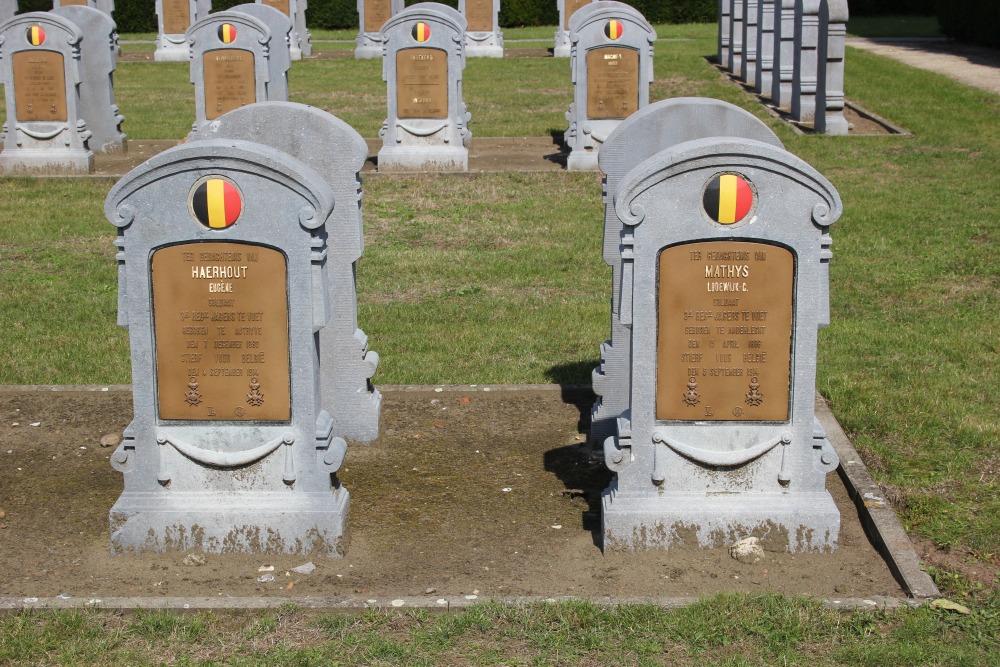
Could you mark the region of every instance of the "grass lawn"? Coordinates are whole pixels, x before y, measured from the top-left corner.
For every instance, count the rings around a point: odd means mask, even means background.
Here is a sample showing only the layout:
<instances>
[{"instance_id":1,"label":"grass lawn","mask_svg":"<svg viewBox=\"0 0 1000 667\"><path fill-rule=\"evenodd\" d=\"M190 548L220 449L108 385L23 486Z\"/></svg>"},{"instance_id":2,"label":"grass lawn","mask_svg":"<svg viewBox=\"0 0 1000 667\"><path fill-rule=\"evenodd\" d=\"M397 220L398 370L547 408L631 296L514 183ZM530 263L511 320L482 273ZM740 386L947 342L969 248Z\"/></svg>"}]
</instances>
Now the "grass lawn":
<instances>
[{"instance_id":1,"label":"grass lawn","mask_svg":"<svg viewBox=\"0 0 1000 667\"><path fill-rule=\"evenodd\" d=\"M846 211L835 227L831 279L832 324L820 334L818 385L910 531L970 563L1000 564L1000 454L1000 335L1000 260L992 249L1000 240L993 214L1000 206L1000 97L851 48L846 57L846 97L913 132L913 137L801 137L768 116L756 100L720 75L703 57L715 53L714 25L660 26L656 55L652 100L689 94L721 98L748 109L773 127L788 149L817 168L839 188ZM288 613L120 616L94 613L22 614L0 618L0 664L217 664L224 646L245 657L225 664L601 664L780 664L996 664L1000 581L972 582L955 569L933 573L947 595L962 598L975 612L969 618L934 610L833 613L810 601L722 596L682 612L630 607L609 610L574 604L520 608L489 606L454 614L381 614L331 616ZM596 175L563 173L365 176L365 254L358 266L360 322L382 359L376 383L587 382L608 329L609 271L601 259L601 185ZM0 384L130 383L127 333L117 328L114 230L101 211L112 180L0 178ZM563 130L571 92L566 59L469 59L463 83L475 136L544 136ZM131 140L181 138L193 119L193 95L184 64L120 63L114 81ZM291 99L328 109L366 135L374 137L385 115L385 90L378 61L310 60L292 66ZM69 633L84 639L60 645Z\"/></svg>"}]
</instances>

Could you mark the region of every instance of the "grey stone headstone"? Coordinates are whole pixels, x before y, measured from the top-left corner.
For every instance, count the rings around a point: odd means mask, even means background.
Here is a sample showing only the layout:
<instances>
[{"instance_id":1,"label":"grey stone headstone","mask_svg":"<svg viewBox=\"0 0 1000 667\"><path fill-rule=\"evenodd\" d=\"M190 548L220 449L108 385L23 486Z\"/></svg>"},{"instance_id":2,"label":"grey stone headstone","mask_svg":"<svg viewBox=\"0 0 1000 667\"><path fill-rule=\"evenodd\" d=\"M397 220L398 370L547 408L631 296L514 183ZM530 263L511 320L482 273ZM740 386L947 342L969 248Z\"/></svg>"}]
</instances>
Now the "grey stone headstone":
<instances>
[{"instance_id":1,"label":"grey stone headstone","mask_svg":"<svg viewBox=\"0 0 1000 667\"><path fill-rule=\"evenodd\" d=\"M468 171L468 145L473 135L467 124L472 120L462 97L462 76L465 65L464 38L466 23L462 15L450 7L437 3L421 3L411 6L393 16L382 28L381 39L384 48L383 79L387 84L388 115L379 134L383 141L378 157L378 171ZM403 90L399 89L401 77L414 83L403 82Z\"/></svg>"},{"instance_id":2,"label":"grey stone headstone","mask_svg":"<svg viewBox=\"0 0 1000 667\"><path fill-rule=\"evenodd\" d=\"M614 435L617 419L628 409L629 387L631 372L631 309L623 299L631 298L631 294L622 292L623 254L632 255L632 237L623 237L623 225L616 212L612 198L622 180L630 170L648 158L679 143L696 139L720 136L738 137L763 142L781 148L782 144L768 126L747 111L726 102L704 98L673 98L652 103L629 117L612 132L603 146L599 158L600 167L604 175L604 224L603 257L612 270L611 337L600 346L601 363L592 373L592 383L597 399L591 413L590 445L599 450L608 436ZM621 321L623 312L627 321Z\"/></svg>"},{"instance_id":3,"label":"grey stone headstone","mask_svg":"<svg viewBox=\"0 0 1000 667\"><path fill-rule=\"evenodd\" d=\"M776 107L788 109L790 105L794 68L795 0L774 0L775 17L774 22L774 60L772 68L772 85L770 97L772 102Z\"/></svg>"},{"instance_id":4,"label":"grey stone headstone","mask_svg":"<svg viewBox=\"0 0 1000 667\"><path fill-rule=\"evenodd\" d=\"M623 119L649 104L649 85L653 78L653 51L656 34L652 27L638 11L623 3L603 1L588 4L576 12L570 20L570 31L572 46L571 65L574 99L566 116L569 126L563 137L570 151L567 161L567 170L597 170L598 156L602 144ZM634 70L627 75L615 74L608 63ZM604 69L591 71L591 59ZM611 33L613 25L621 32L616 36ZM609 98L610 107L604 105L604 97ZM600 86L590 90L595 79ZM599 105L591 104L599 98Z\"/></svg>"},{"instance_id":5,"label":"grey stone headstone","mask_svg":"<svg viewBox=\"0 0 1000 667\"><path fill-rule=\"evenodd\" d=\"M261 102L229 112L192 135L193 139L242 139L265 145L284 152L315 169L327 181L338 203L325 225L331 240L328 247L329 299L332 311L329 324L320 332L321 387L324 407L333 419L333 434L346 439L369 443L378 436L381 395L370 383L378 365L378 354L367 349L367 335L358 327L355 265L363 252L362 212L360 171L367 158L367 146L363 138L343 121L320 109L292 102Z\"/></svg>"},{"instance_id":6,"label":"grey stone headstone","mask_svg":"<svg viewBox=\"0 0 1000 667\"><path fill-rule=\"evenodd\" d=\"M383 49L381 30L386 21L404 9L405 0L357 0L357 8L359 16L359 32L356 42L355 59L378 58L383 57L384 47Z\"/></svg>"},{"instance_id":7,"label":"grey stone headstone","mask_svg":"<svg viewBox=\"0 0 1000 667\"><path fill-rule=\"evenodd\" d=\"M729 61L730 39L730 26L732 6L733 0L718 0L718 19L717 60L720 66L727 67Z\"/></svg>"},{"instance_id":8,"label":"grey stone headstone","mask_svg":"<svg viewBox=\"0 0 1000 667\"><path fill-rule=\"evenodd\" d=\"M155 0L155 9L158 20L158 32L153 60L157 62L187 62L190 56L189 47L185 37L187 29L197 21L207 16L212 11L212 0ZM186 16L187 20L181 20Z\"/></svg>"},{"instance_id":9,"label":"grey stone headstone","mask_svg":"<svg viewBox=\"0 0 1000 667\"><path fill-rule=\"evenodd\" d=\"M17 0L0 0L0 23L7 21L15 15L18 9Z\"/></svg>"},{"instance_id":10,"label":"grey stone headstone","mask_svg":"<svg viewBox=\"0 0 1000 667\"><path fill-rule=\"evenodd\" d=\"M267 60L269 71L266 95L266 100L279 101L287 101L289 95L288 72L294 59L291 48L293 41L293 24L291 18L279 10L265 4L255 3L248 3L231 7L228 11L237 11L254 17L267 25L272 37L267 50Z\"/></svg>"},{"instance_id":11,"label":"grey stone headstone","mask_svg":"<svg viewBox=\"0 0 1000 667\"><path fill-rule=\"evenodd\" d=\"M110 16L114 13L115 5L114 0L53 0L53 9L70 6L85 6L97 9Z\"/></svg>"},{"instance_id":12,"label":"grey stone headstone","mask_svg":"<svg viewBox=\"0 0 1000 667\"><path fill-rule=\"evenodd\" d=\"M743 53L739 75L740 79L752 86L756 78L757 62L758 4L758 0L738 0L742 3L743 19L743 33L742 37Z\"/></svg>"},{"instance_id":13,"label":"grey stone headstone","mask_svg":"<svg viewBox=\"0 0 1000 667\"><path fill-rule=\"evenodd\" d=\"M729 30L729 52L728 71L732 74L738 76L742 70L743 46L743 26L744 20L742 0L727 0L731 2L731 10Z\"/></svg>"},{"instance_id":14,"label":"grey stone headstone","mask_svg":"<svg viewBox=\"0 0 1000 667\"><path fill-rule=\"evenodd\" d=\"M88 144L91 135L82 116L80 102L82 33L74 22L51 12L31 12L16 16L0 25L0 79L4 87L6 102L6 121L3 127L3 150L0 154L0 173L43 171L86 173L92 171L94 158ZM41 84L46 80L53 81L53 85ZM32 34L37 44L31 44Z\"/></svg>"},{"instance_id":15,"label":"grey stone headstone","mask_svg":"<svg viewBox=\"0 0 1000 667\"><path fill-rule=\"evenodd\" d=\"M465 35L465 51L467 57L485 57L502 58L504 54L503 36L499 24L498 17L500 6L500 0L459 0L459 12L466 18L468 25ZM478 21L484 18L488 19L483 22ZM470 18L477 20L474 24Z\"/></svg>"},{"instance_id":16,"label":"grey stone headstone","mask_svg":"<svg viewBox=\"0 0 1000 667\"><path fill-rule=\"evenodd\" d=\"M844 114L844 68L846 25L849 15L847 0L822 0L820 6L820 34L817 58L818 62L818 76L814 130L818 133L843 136L848 134L849 126Z\"/></svg>"},{"instance_id":17,"label":"grey stone headstone","mask_svg":"<svg viewBox=\"0 0 1000 667\"><path fill-rule=\"evenodd\" d=\"M570 40L570 21L573 14L587 4L597 0L557 0L557 8L559 12L559 23L556 30L553 54L554 57L570 57L572 48L572 44Z\"/></svg>"},{"instance_id":18,"label":"grey stone headstone","mask_svg":"<svg viewBox=\"0 0 1000 667\"><path fill-rule=\"evenodd\" d=\"M289 40L290 56L293 61L301 60L303 56L311 55L310 36L306 28L305 13L307 6L306 0L255 0L256 4L266 6L282 13L292 24Z\"/></svg>"},{"instance_id":19,"label":"grey stone headstone","mask_svg":"<svg viewBox=\"0 0 1000 667\"><path fill-rule=\"evenodd\" d=\"M333 433L333 417L321 406L318 336L330 319L327 255L329 248L327 223L335 206L335 196L324 178L307 165L272 147L234 139L192 141L163 152L132 171L113 187L105 203L105 215L118 229L119 324L129 330L133 377L133 418L112 458L112 466L124 474L124 491L110 510L111 553L197 549L209 553L289 553L343 556L349 493L335 478L348 445Z\"/></svg>"},{"instance_id":20,"label":"grey stone headstone","mask_svg":"<svg viewBox=\"0 0 1000 667\"><path fill-rule=\"evenodd\" d=\"M617 474L603 496L604 550L664 549L681 544L720 548L752 534L790 552L833 550L839 541L839 512L825 486L826 475L836 469L839 460L814 415L817 332L829 323L830 228L843 209L835 188L811 166L778 146L745 138L717 137L682 142L640 163L625 176L613 195L616 213L624 226L623 269L622 294L632 294L620 319L631 321L632 349L629 407L617 421L616 435L604 441L605 462Z\"/></svg>"},{"instance_id":21,"label":"grey stone headstone","mask_svg":"<svg viewBox=\"0 0 1000 667\"><path fill-rule=\"evenodd\" d=\"M211 14L195 23L188 29L187 37L191 52L190 79L195 89L196 120L193 125L194 130L238 106L263 101L287 101L287 71L290 63L285 37L274 35L265 22L243 11L225 11ZM210 67L220 70L219 79L228 82L214 90L206 78ZM249 4L256 11L266 11L283 19L286 26L289 21L274 9ZM235 37L229 36L230 42L223 41L225 25L235 29Z\"/></svg>"},{"instance_id":22,"label":"grey stone headstone","mask_svg":"<svg viewBox=\"0 0 1000 667\"><path fill-rule=\"evenodd\" d=\"M753 83L755 92L765 97L770 97L772 86L772 75L774 64L774 56L775 46L774 42L775 22L775 0L761 0L758 4L757 60L757 66Z\"/></svg>"},{"instance_id":23,"label":"grey stone headstone","mask_svg":"<svg viewBox=\"0 0 1000 667\"><path fill-rule=\"evenodd\" d=\"M84 36L80 44L80 113L91 133L89 146L95 153L113 153L127 150L127 137L121 130L121 124L124 120L115 102L113 75L116 68L116 25L110 15L99 10L84 6L66 5L52 10L53 13L64 17L78 26Z\"/></svg>"},{"instance_id":24,"label":"grey stone headstone","mask_svg":"<svg viewBox=\"0 0 1000 667\"><path fill-rule=\"evenodd\" d=\"M790 105L792 118L800 123L813 124L816 108L816 95L818 72L819 22L819 10L820 0L795 0L794 46L792 87Z\"/></svg>"}]
</instances>

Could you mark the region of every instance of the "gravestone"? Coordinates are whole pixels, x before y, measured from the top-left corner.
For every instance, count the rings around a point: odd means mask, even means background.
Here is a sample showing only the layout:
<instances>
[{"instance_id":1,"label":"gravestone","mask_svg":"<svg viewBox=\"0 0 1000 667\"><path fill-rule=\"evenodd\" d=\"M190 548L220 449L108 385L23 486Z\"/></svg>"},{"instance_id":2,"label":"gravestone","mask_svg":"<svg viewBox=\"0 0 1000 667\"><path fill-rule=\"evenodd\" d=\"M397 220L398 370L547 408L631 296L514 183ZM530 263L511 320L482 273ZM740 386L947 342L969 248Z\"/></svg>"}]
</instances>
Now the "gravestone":
<instances>
[{"instance_id":1,"label":"gravestone","mask_svg":"<svg viewBox=\"0 0 1000 667\"><path fill-rule=\"evenodd\" d=\"M574 101L566 115L569 125L563 138L570 151L567 161L567 170L594 170L598 168L598 155L601 145L620 122L649 103L649 85L653 78L653 44L656 39L655 31L639 12L624 3L600 1L589 4L575 13L571 21L572 56L571 65L574 88Z\"/></svg>"},{"instance_id":2,"label":"gravestone","mask_svg":"<svg viewBox=\"0 0 1000 667\"><path fill-rule=\"evenodd\" d=\"M383 25L393 16L404 9L404 0L357 0L357 5L359 16L359 33L356 40L355 59L370 58L382 58L384 49L381 32Z\"/></svg>"},{"instance_id":3,"label":"gravestone","mask_svg":"<svg viewBox=\"0 0 1000 667\"><path fill-rule=\"evenodd\" d=\"M794 67L795 0L775 0L774 5L775 16L774 23L774 60L772 70L772 84L770 98L775 107L782 108L790 108Z\"/></svg>"},{"instance_id":4,"label":"gravestone","mask_svg":"<svg viewBox=\"0 0 1000 667\"><path fill-rule=\"evenodd\" d=\"M740 80L749 84L753 85L756 78L757 62L758 4L758 0L737 0L742 3L743 21L742 27L743 33L741 41L743 46L743 56L741 62L741 67L738 73Z\"/></svg>"},{"instance_id":5,"label":"gravestone","mask_svg":"<svg viewBox=\"0 0 1000 667\"><path fill-rule=\"evenodd\" d=\"M315 169L328 183L338 204L325 224L330 237L337 240L327 248L327 269L329 276L329 300L332 312L329 323L319 334L322 404L331 416L334 436L366 443L377 438L382 395L369 383L378 366L378 353L367 350L367 336L358 326L355 264L363 252L360 171L367 158L368 150L364 139L346 123L322 110L290 102L264 102L250 105L229 112L192 135L192 139L239 139L253 141L286 153Z\"/></svg>"},{"instance_id":6,"label":"gravestone","mask_svg":"<svg viewBox=\"0 0 1000 667\"><path fill-rule=\"evenodd\" d=\"M743 44L742 42L743 36L744 9L742 0L728 0L731 4L731 10L729 30L729 42L730 46L729 51L728 71L732 74L738 76L742 70Z\"/></svg>"},{"instance_id":7,"label":"gravestone","mask_svg":"<svg viewBox=\"0 0 1000 667\"><path fill-rule=\"evenodd\" d=\"M467 125L472 118L462 98L462 75L465 65L464 44L465 18L453 8L436 3L418 3L394 15L382 28L381 39L384 45L383 78L387 84L388 116L379 134L384 143L378 155L378 171L468 171L468 144L473 136Z\"/></svg>"},{"instance_id":8,"label":"gravestone","mask_svg":"<svg viewBox=\"0 0 1000 667\"><path fill-rule=\"evenodd\" d=\"M613 194L614 208L623 225L622 321L631 321L632 348L629 403L604 446L605 462L616 474L603 499L602 527L605 550L665 549L681 544L720 548L752 535L785 552L835 550L839 533L839 511L825 487L826 475L837 468L838 458L814 415L817 333L829 323L830 228L843 209L835 188L812 167L778 146L748 138L723 136L685 141L653 155L628 172Z\"/></svg>"},{"instance_id":9,"label":"gravestone","mask_svg":"<svg viewBox=\"0 0 1000 667\"><path fill-rule=\"evenodd\" d=\"M819 8L820 0L795 0L793 72L790 108L791 117L796 121L806 124L812 124L815 116L818 67L819 23Z\"/></svg>"},{"instance_id":10,"label":"gravestone","mask_svg":"<svg viewBox=\"0 0 1000 667\"><path fill-rule=\"evenodd\" d=\"M821 0L819 13L820 29L817 58L818 70L816 109L814 120L814 132L832 135L847 135L849 128L844 112L845 101L844 94L844 66L846 25L849 15L847 0Z\"/></svg>"},{"instance_id":11,"label":"gravestone","mask_svg":"<svg viewBox=\"0 0 1000 667\"><path fill-rule=\"evenodd\" d=\"M718 0L718 27L717 50L717 61L721 67L727 67L729 60L730 38L730 27L732 0Z\"/></svg>"},{"instance_id":12,"label":"gravestone","mask_svg":"<svg viewBox=\"0 0 1000 667\"><path fill-rule=\"evenodd\" d=\"M559 23L555 35L555 43L553 53L553 57L570 57L572 46L570 39L570 20L574 13L584 6L596 0L557 0L557 6L559 13Z\"/></svg>"},{"instance_id":13,"label":"gravestone","mask_svg":"<svg viewBox=\"0 0 1000 667\"><path fill-rule=\"evenodd\" d=\"M267 25L271 35L266 54L269 71L266 87L266 100L287 101L289 93L288 74L293 59L290 47L294 30L292 21L288 15L271 6L258 3L248 3L231 7L228 11L235 11L250 15Z\"/></svg>"},{"instance_id":14,"label":"gravestone","mask_svg":"<svg viewBox=\"0 0 1000 667\"><path fill-rule=\"evenodd\" d=\"M106 153L123 152L127 150L127 138L120 128L124 119L115 103L113 76L116 66L116 24L108 13L86 6L74 6L65 4L51 12L67 19L79 27L84 36L80 44L80 63L79 112L91 134L88 145L94 153Z\"/></svg>"},{"instance_id":15,"label":"gravestone","mask_svg":"<svg viewBox=\"0 0 1000 667\"><path fill-rule=\"evenodd\" d=\"M775 47L774 43L775 21L775 0L760 0L758 4L758 24L756 53L757 63L753 85L755 92L765 97L770 97L772 86L772 75L774 64L774 55Z\"/></svg>"},{"instance_id":16,"label":"gravestone","mask_svg":"<svg viewBox=\"0 0 1000 667\"><path fill-rule=\"evenodd\" d=\"M304 56L311 56L310 36L306 28L305 13L307 6L306 0L256 0L256 4L267 6L280 12L293 24L289 38L290 56L292 61L299 60Z\"/></svg>"},{"instance_id":17,"label":"gravestone","mask_svg":"<svg viewBox=\"0 0 1000 667\"><path fill-rule=\"evenodd\" d=\"M198 21L188 29L187 36L192 55L190 79L195 89L196 120L192 126L195 130L229 111L251 103L270 100L287 101L287 44L281 36L275 36L264 21L241 11L215 12ZM281 14L266 7L251 5L255 10Z\"/></svg>"},{"instance_id":18,"label":"gravestone","mask_svg":"<svg viewBox=\"0 0 1000 667\"><path fill-rule=\"evenodd\" d=\"M490 57L503 58L503 38L498 21L498 15L500 7L500 0L459 0L459 11L465 18L468 25L465 35L465 51L467 57Z\"/></svg>"},{"instance_id":19,"label":"gravestone","mask_svg":"<svg viewBox=\"0 0 1000 667\"><path fill-rule=\"evenodd\" d=\"M129 330L133 375L133 418L112 458L112 466L124 474L124 490L110 511L112 554L193 549L211 553L291 553L342 556L349 495L336 478L347 444L332 433L333 418L321 405L318 334L330 321L326 224L336 202L327 182L313 169L274 147L238 140L192 141L161 153L127 174L109 193L104 211L118 230L119 324Z\"/></svg>"},{"instance_id":20,"label":"gravestone","mask_svg":"<svg viewBox=\"0 0 1000 667\"><path fill-rule=\"evenodd\" d=\"M631 271L632 265L623 260L623 255L632 255L632 238L623 234L623 224L617 215L612 197L625 175L644 160L676 144L696 139L723 136L739 137L763 142L781 148L782 144L767 125L748 112L728 103L704 98L674 98L653 103L631 115L613 131L600 150L599 163L603 173L604 211L603 258L612 270L611 337L600 346L601 363L592 373L592 385L597 398L591 413L590 445L599 450L607 438L614 435L617 421L628 408L631 371L632 346L630 293L620 290L623 280L630 285L632 281L631 272L623 276L623 270Z\"/></svg>"},{"instance_id":21,"label":"gravestone","mask_svg":"<svg viewBox=\"0 0 1000 667\"><path fill-rule=\"evenodd\" d=\"M70 6L84 6L94 8L99 10L110 16L114 13L115 5L114 0L53 0L53 9Z\"/></svg>"},{"instance_id":22,"label":"gravestone","mask_svg":"<svg viewBox=\"0 0 1000 667\"><path fill-rule=\"evenodd\" d=\"M0 0L0 24L8 20L14 16L18 10L17 0Z\"/></svg>"},{"instance_id":23,"label":"gravestone","mask_svg":"<svg viewBox=\"0 0 1000 667\"><path fill-rule=\"evenodd\" d=\"M153 59L158 62L178 61L187 62L190 56L188 44L185 37L187 30L197 21L205 17L212 11L212 0L154 0L158 23L158 32Z\"/></svg>"},{"instance_id":24,"label":"gravestone","mask_svg":"<svg viewBox=\"0 0 1000 667\"><path fill-rule=\"evenodd\" d=\"M81 114L80 101L82 34L79 27L64 17L48 12L31 12L18 15L0 25L0 79L4 87L6 102L6 119L3 138L4 149L0 154L0 173L42 171L86 173L93 169L93 154L87 145L91 135Z\"/></svg>"}]
</instances>

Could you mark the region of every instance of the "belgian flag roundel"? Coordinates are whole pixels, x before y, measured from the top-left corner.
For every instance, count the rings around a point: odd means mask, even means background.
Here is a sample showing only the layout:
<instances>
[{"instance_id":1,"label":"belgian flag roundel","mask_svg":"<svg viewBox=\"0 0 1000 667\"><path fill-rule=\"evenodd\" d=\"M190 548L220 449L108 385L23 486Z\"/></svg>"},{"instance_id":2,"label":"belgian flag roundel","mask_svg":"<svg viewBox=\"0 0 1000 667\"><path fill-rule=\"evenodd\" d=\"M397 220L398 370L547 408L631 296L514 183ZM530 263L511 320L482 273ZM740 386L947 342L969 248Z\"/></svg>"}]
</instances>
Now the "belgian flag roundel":
<instances>
[{"instance_id":1,"label":"belgian flag roundel","mask_svg":"<svg viewBox=\"0 0 1000 667\"><path fill-rule=\"evenodd\" d=\"M703 204L706 211L713 220L722 224L730 224L741 221L749 212L753 204L754 194L748 182L741 176L734 174L723 174L715 177L708 185L703 196Z\"/></svg>"},{"instance_id":2,"label":"belgian flag roundel","mask_svg":"<svg viewBox=\"0 0 1000 667\"><path fill-rule=\"evenodd\" d=\"M218 35L220 40L225 44L229 44L235 41L237 33L235 26L229 23L223 23L218 29Z\"/></svg>"},{"instance_id":3,"label":"belgian flag roundel","mask_svg":"<svg viewBox=\"0 0 1000 667\"><path fill-rule=\"evenodd\" d=\"M424 42L428 40L430 36L430 26L422 21L418 21L414 26L412 30L412 37L418 42Z\"/></svg>"},{"instance_id":4,"label":"belgian flag roundel","mask_svg":"<svg viewBox=\"0 0 1000 667\"><path fill-rule=\"evenodd\" d=\"M604 31L607 37L612 40L617 40L623 35L623 26L622 22L616 19L612 19L607 22Z\"/></svg>"},{"instance_id":5,"label":"belgian flag roundel","mask_svg":"<svg viewBox=\"0 0 1000 667\"><path fill-rule=\"evenodd\" d=\"M27 41L34 46L39 46L43 44L46 38L45 30L39 25L33 25L27 29Z\"/></svg>"},{"instance_id":6,"label":"belgian flag roundel","mask_svg":"<svg viewBox=\"0 0 1000 667\"><path fill-rule=\"evenodd\" d=\"M209 177L201 180L196 184L192 192L190 205L192 212L199 222L212 229L223 229L229 227L235 223L241 215L243 206L242 198L237 188L229 181L220 177Z\"/></svg>"}]
</instances>

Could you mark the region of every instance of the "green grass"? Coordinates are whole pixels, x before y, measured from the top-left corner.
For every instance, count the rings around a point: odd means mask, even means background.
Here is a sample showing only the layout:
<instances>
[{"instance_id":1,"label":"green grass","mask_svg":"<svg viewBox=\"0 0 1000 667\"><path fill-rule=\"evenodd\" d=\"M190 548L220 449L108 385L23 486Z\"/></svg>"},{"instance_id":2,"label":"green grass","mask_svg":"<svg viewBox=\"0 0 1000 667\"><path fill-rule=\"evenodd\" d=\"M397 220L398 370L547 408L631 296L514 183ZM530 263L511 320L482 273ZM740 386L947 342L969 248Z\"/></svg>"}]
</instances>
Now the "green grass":
<instances>
[{"instance_id":1,"label":"green grass","mask_svg":"<svg viewBox=\"0 0 1000 667\"><path fill-rule=\"evenodd\" d=\"M23 665L241 665L475 665L498 664L555 665L869 665L881 667L924 665L992 665L997 658L998 609L995 603L977 607L969 618L925 608L893 612L862 610L843 612L824 608L817 601L776 596L720 595L683 609L667 610L651 606L600 607L584 602L524 605L482 604L458 612L396 611L371 610L363 613L314 613L289 608L278 611L180 614L155 611L124 615L94 611L25 612L0 617L0 663Z\"/></svg>"}]
</instances>

